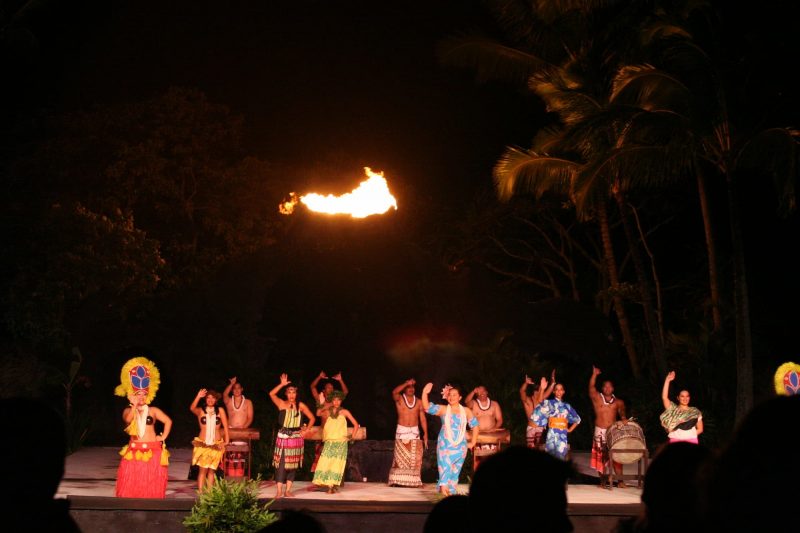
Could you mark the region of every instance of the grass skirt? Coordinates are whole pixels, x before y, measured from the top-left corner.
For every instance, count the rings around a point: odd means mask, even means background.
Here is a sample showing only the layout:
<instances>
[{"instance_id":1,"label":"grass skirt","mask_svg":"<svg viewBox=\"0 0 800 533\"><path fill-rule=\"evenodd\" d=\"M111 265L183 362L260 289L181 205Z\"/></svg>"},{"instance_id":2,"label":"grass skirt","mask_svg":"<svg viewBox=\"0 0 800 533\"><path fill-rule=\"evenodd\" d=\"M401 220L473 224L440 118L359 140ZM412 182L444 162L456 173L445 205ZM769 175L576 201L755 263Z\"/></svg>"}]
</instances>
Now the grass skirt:
<instances>
[{"instance_id":1,"label":"grass skirt","mask_svg":"<svg viewBox=\"0 0 800 533\"><path fill-rule=\"evenodd\" d=\"M135 498L165 498L168 474L168 463L169 453L160 441L153 442L131 442L120 450L121 459L118 470L115 493L116 497Z\"/></svg>"}]
</instances>

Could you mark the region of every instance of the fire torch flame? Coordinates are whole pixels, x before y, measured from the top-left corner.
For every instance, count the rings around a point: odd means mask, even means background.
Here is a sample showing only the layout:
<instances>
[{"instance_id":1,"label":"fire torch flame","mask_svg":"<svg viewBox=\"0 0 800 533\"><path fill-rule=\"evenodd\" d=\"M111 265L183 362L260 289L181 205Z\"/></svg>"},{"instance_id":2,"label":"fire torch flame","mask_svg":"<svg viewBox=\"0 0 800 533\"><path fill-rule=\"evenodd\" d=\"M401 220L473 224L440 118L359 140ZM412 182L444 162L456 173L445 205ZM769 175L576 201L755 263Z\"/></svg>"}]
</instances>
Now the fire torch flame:
<instances>
[{"instance_id":1,"label":"fire torch flame","mask_svg":"<svg viewBox=\"0 0 800 533\"><path fill-rule=\"evenodd\" d=\"M299 197L294 193L290 193L290 198L279 205L279 211L285 215L291 214L298 202L302 202L311 211L328 214L347 214L354 218L363 218L377 214L384 214L391 208L398 209L396 200L389 190L387 182L382 172L374 172L368 167L363 168L368 179L360 183L358 187L352 191L339 196L329 195L325 196L315 193L310 193Z\"/></svg>"}]
</instances>

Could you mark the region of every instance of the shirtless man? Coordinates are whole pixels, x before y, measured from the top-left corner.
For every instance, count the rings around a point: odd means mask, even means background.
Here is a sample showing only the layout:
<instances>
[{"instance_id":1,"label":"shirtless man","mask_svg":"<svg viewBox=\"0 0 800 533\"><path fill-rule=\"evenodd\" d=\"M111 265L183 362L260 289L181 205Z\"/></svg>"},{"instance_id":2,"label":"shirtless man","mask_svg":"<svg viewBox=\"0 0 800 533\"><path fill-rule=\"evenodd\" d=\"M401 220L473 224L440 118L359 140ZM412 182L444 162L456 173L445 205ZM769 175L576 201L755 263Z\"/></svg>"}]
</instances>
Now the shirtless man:
<instances>
[{"instance_id":1,"label":"shirtless man","mask_svg":"<svg viewBox=\"0 0 800 533\"><path fill-rule=\"evenodd\" d=\"M623 401L615 397L613 383L609 380L603 380L602 385L602 392L598 392L596 385L597 376L601 374L601 370L593 366L592 376L589 381L588 392L594 409L595 419L594 439L591 460L591 464L599 473L601 481L600 485L603 486L608 473L606 468L609 468L607 454L606 431L620 418L623 423L627 423L625 405ZM622 472L622 465L618 463L613 463L614 470L619 476ZM621 480L617 483L619 488L626 488L625 482Z\"/></svg>"},{"instance_id":2,"label":"shirtless man","mask_svg":"<svg viewBox=\"0 0 800 533\"><path fill-rule=\"evenodd\" d=\"M229 385L223 390L223 397L228 415L229 424L231 429L240 428L247 428L251 426L253 421L253 408L252 401L244 397L242 384L238 382L236 376L229 379ZM233 391L233 395L231 398L231 391Z\"/></svg>"},{"instance_id":3,"label":"shirtless man","mask_svg":"<svg viewBox=\"0 0 800 533\"><path fill-rule=\"evenodd\" d=\"M392 395L397 410L398 420L396 431L393 463L389 473L388 482L389 486L419 487L423 485L421 479L421 471L423 455L428 446L428 438L427 421L419 400L415 395L415 379L410 379L393 388ZM422 427L423 438L420 442L419 426Z\"/></svg>"},{"instance_id":4,"label":"shirtless man","mask_svg":"<svg viewBox=\"0 0 800 533\"><path fill-rule=\"evenodd\" d=\"M310 386L312 397L316 400L317 404L316 414L320 422L320 427L324 427L332 406L332 394L335 389L333 383L334 380L340 384L342 392L345 398L349 391L342 378L341 372L339 372L330 379L323 370L317 376L312 382ZM310 471L315 472L318 461L324 445L323 440L318 440L315 446L315 457ZM321 392L317 388L318 383L323 379L327 380L325 383Z\"/></svg>"},{"instance_id":5,"label":"shirtless man","mask_svg":"<svg viewBox=\"0 0 800 533\"><path fill-rule=\"evenodd\" d=\"M501 429L503 423L502 412L499 403L490 399L488 392L485 386L479 386L474 389L466 396L465 403L471 410L474 414L478 421L481 434ZM473 469L476 469L482 460L498 451L498 444L486 443L478 443L473 451ZM478 452L474 450L483 450Z\"/></svg>"},{"instance_id":6,"label":"shirtless man","mask_svg":"<svg viewBox=\"0 0 800 533\"><path fill-rule=\"evenodd\" d=\"M546 378L541 378L545 383L545 387L539 386L530 378L526 375L525 380L521 386L519 392L527 420L526 437L526 443L528 448L541 449L544 443L544 427L537 424L530 418L536 406L551 394L556 383L554 369L551 374L551 379L549 385L546 384ZM528 386L533 386L534 390L530 396L527 394Z\"/></svg>"}]
</instances>

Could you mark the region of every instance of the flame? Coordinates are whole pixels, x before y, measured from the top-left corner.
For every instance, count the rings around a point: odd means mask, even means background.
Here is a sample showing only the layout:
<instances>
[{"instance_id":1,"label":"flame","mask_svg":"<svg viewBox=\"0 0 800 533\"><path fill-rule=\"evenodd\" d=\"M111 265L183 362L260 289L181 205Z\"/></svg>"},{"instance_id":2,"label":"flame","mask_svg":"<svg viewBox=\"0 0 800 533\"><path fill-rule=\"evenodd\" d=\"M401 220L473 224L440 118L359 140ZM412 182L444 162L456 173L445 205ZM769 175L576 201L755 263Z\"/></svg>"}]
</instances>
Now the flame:
<instances>
[{"instance_id":1,"label":"flame","mask_svg":"<svg viewBox=\"0 0 800 533\"><path fill-rule=\"evenodd\" d=\"M279 211L283 214L290 215L299 201L312 211L328 214L348 214L354 218L363 218L377 214L384 214L391 208L398 209L396 200L389 190L387 182L382 172L374 172L368 167L363 168L368 179L360 183L358 187L352 191L339 196L329 195L325 196L315 193L310 193L299 197L294 193L290 193L290 198L279 205Z\"/></svg>"}]
</instances>

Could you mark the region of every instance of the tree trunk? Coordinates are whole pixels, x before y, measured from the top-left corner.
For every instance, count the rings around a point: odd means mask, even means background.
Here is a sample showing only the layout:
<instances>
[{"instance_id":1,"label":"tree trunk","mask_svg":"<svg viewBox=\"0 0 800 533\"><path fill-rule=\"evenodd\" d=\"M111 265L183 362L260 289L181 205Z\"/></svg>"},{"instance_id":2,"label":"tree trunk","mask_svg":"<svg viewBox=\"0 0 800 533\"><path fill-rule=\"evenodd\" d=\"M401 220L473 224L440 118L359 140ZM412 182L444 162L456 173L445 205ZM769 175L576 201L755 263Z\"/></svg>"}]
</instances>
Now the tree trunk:
<instances>
[{"instance_id":1,"label":"tree trunk","mask_svg":"<svg viewBox=\"0 0 800 533\"><path fill-rule=\"evenodd\" d=\"M656 366L657 376L667 375L667 365L664 353L663 341L652 297L653 291L650 279L645 269L639 245L639 240L630 225L628 210L623 194L617 191L614 194L620 213L626 238L629 244L631 256L639 284L639 293L641 298L645 321Z\"/></svg>"},{"instance_id":2,"label":"tree trunk","mask_svg":"<svg viewBox=\"0 0 800 533\"><path fill-rule=\"evenodd\" d=\"M613 248L606 204L604 199L598 203L598 212L603 248L603 254L608 272L614 306L623 339L623 344L626 350L634 377L638 379L641 377L641 367L633 340L628 319L625 312L624 303L619 290L619 280Z\"/></svg>"},{"instance_id":3,"label":"tree trunk","mask_svg":"<svg viewBox=\"0 0 800 533\"><path fill-rule=\"evenodd\" d=\"M697 175L698 193L699 197L702 217L704 226L709 274L709 282L713 329L714 333L722 330L722 322L720 306L720 293L717 266L716 248L711 221L711 218L707 195L705 177L698 168Z\"/></svg>"},{"instance_id":4,"label":"tree trunk","mask_svg":"<svg viewBox=\"0 0 800 533\"><path fill-rule=\"evenodd\" d=\"M737 380L736 387L736 405L735 416L737 421L741 420L750 410L753 404L753 362L751 328L749 313L749 305L743 237L740 224L738 198L732 177L729 173L726 177L730 225L734 264L734 295L735 317L736 359Z\"/></svg>"}]
</instances>

